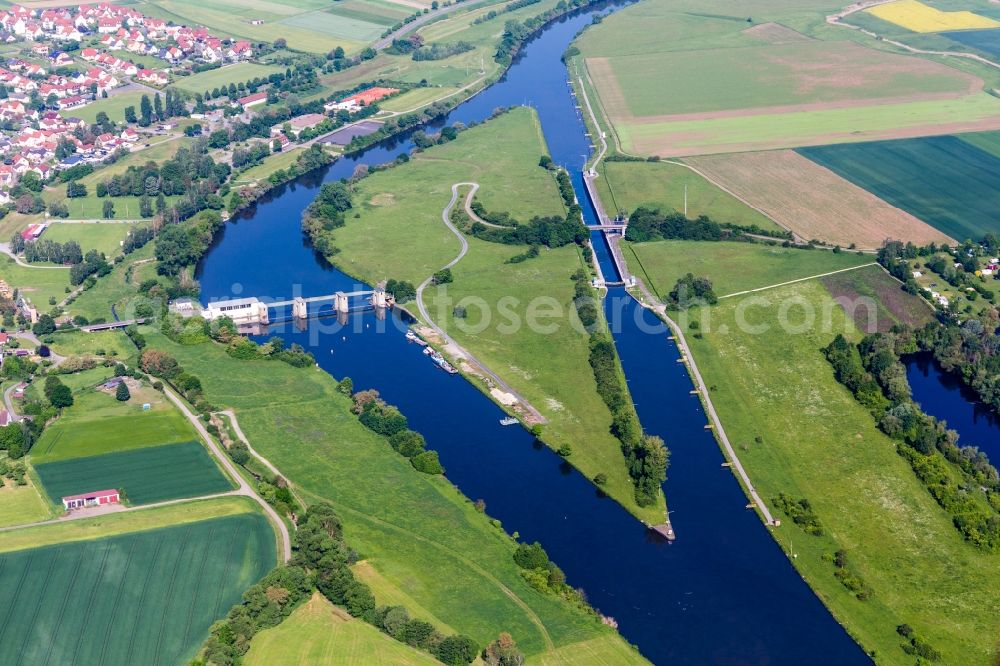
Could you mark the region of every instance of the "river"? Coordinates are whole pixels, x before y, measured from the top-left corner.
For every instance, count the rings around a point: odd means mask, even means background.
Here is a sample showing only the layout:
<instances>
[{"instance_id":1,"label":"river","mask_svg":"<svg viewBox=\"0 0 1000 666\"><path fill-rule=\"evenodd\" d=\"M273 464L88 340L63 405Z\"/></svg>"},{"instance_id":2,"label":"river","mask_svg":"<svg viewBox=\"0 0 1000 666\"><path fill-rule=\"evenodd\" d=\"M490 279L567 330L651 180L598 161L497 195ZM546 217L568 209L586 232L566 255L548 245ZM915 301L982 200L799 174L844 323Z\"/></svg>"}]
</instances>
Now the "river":
<instances>
[{"instance_id":1,"label":"river","mask_svg":"<svg viewBox=\"0 0 1000 666\"><path fill-rule=\"evenodd\" d=\"M584 588L593 606L618 620L621 634L655 663L734 664L868 663L866 657L801 579L754 512L744 509L747 501L705 425L707 420L676 350L656 318L620 289L612 289L604 303L609 316L619 314L615 339L644 428L664 438L673 454L665 490L678 539L671 544L648 530L615 502L603 497L587 479L520 428L499 426L503 413L472 384L438 370L405 339L399 312L380 322L373 314L355 315L344 329L334 330L329 321L311 323L308 331L281 330L279 334L312 350L321 366L336 377L351 376L357 388L377 388L388 402L397 404L440 456L449 477L469 498L486 500L488 512L527 541L539 540L564 571L571 586ZM357 283L314 254L299 230L300 215L323 182L350 176L357 164L382 164L413 148L405 136L387 141L275 190L224 228L198 267L203 300L248 295L277 298L353 289ZM458 107L438 125L484 120L496 107L527 103L537 109L553 159L571 170L580 201L587 202L579 171L590 148L560 57L577 33L589 24L593 15L622 7L623 3L583 10L554 22L527 44L502 80ZM599 258L606 262L604 242L596 244Z\"/></svg>"}]
</instances>

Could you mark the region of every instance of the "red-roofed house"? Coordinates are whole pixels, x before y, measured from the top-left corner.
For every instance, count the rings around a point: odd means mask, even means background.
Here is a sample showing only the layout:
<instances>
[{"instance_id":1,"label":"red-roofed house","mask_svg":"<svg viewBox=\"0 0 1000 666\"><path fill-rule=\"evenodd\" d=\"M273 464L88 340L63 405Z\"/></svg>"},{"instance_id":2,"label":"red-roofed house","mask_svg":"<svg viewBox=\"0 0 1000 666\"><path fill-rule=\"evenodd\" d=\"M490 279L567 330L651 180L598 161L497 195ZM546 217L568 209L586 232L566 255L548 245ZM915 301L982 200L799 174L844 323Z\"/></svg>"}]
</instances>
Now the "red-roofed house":
<instances>
[{"instance_id":1,"label":"red-roofed house","mask_svg":"<svg viewBox=\"0 0 1000 666\"><path fill-rule=\"evenodd\" d=\"M68 496L61 498L66 511L74 509L120 503L120 495L118 490L112 489Z\"/></svg>"},{"instance_id":2,"label":"red-roofed house","mask_svg":"<svg viewBox=\"0 0 1000 666\"><path fill-rule=\"evenodd\" d=\"M257 105L265 103L267 99L267 92L260 92L239 98L237 101L244 109Z\"/></svg>"}]
</instances>

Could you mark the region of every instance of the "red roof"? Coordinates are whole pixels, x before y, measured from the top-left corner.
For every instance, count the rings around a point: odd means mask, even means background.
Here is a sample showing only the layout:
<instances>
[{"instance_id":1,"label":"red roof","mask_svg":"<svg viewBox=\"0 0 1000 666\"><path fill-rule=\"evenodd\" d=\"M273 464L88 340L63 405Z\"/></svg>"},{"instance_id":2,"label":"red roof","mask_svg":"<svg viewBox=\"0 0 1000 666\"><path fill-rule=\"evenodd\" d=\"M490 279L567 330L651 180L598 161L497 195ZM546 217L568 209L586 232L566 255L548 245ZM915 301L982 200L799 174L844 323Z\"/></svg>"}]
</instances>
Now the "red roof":
<instances>
[{"instance_id":1,"label":"red roof","mask_svg":"<svg viewBox=\"0 0 1000 666\"><path fill-rule=\"evenodd\" d=\"M238 99L238 101L241 105L245 106L261 100L266 100L267 96L267 92L261 92L253 94Z\"/></svg>"},{"instance_id":2,"label":"red roof","mask_svg":"<svg viewBox=\"0 0 1000 666\"><path fill-rule=\"evenodd\" d=\"M0 333L0 344L5 343L8 341L9 337L7 333L1 332Z\"/></svg>"},{"instance_id":3,"label":"red roof","mask_svg":"<svg viewBox=\"0 0 1000 666\"><path fill-rule=\"evenodd\" d=\"M62 497L62 501L65 501L81 499L105 497L112 496L119 497L119 491L115 489L108 490L104 490L86 493Z\"/></svg>"}]
</instances>

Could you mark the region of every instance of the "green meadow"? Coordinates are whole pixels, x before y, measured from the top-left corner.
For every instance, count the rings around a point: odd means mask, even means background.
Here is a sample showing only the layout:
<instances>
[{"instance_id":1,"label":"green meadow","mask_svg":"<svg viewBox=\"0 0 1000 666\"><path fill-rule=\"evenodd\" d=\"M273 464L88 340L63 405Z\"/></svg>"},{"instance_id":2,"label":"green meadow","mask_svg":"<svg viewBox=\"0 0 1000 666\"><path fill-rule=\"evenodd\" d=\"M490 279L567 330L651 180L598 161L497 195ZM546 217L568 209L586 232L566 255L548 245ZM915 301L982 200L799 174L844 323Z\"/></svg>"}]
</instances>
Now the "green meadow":
<instances>
[{"instance_id":1,"label":"green meadow","mask_svg":"<svg viewBox=\"0 0 1000 666\"><path fill-rule=\"evenodd\" d=\"M312 368L296 369L276 361L236 361L213 343L179 346L152 329L143 329L150 345L176 357L183 367L198 368L208 401L236 411L241 427L257 450L279 468L305 499L331 501L344 522L346 539L386 578L446 624L485 645L502 629L510 632L527 655L538 655L558 647L602 637L625 648L624 642L596 620L559 599L536 592L525 582L512 558L514 544L444 478L420 474L383 439L366 428L348 410L351 401L336 390L336 383L329 375ZM621 663L642 662L642 658L626 649L629 658ZM266 374L266 388L259 380Z\"/></svg>"},{"instance_id":2,"label":"green meadow","mask_svg":"<svg viewBox=\"0 0 1000 666\"><path fill-rule=\"evenodd\" d=\"M137 351L135 346L123 331L111 331L96 333L89 333L78 330L57 331L45 337L46 343L53 352L62 356L102 356L117 359L122 362L126 362Z\"/></svg>"},{"instance_id":3,"label":"green meadow","mask_svg":"<svg viewBox=\"0 0 1000 666\"><path fill-rule=\"evenodd\" d=\"M833 376L833 371L820 350L840 331L857 340L860 335L818 279L756 294L755 306L740 314L741 298L725 299L711 309L712 326L688 340L720 416L757 490L767 502L780 493L809 500L825 534L811 537L780 513L783 525L773 533L783 549L795 548L795 566L829 609L866 650L875 650L877 663L914 663L901 649L896 626L906 623L943 654L941 663L992 663L996 644L982 637L996 635L995 592L1000 579L997 555L980 551L963 541L947 513L940 508L895 449L895 443L877 429L874 419ZM872 590L869 599L861 602L835 578L830 556L841 548L847 552L851 569ZM806 318L809 312L831 312L827 326L819 315L811 326ZM764 334L737 324L741 316L752 326L767 326ZM782 329L782 317L798 329ZM797 302L793 310L783 310L782 303Z\"/></svg>"},{"instance_id":4,"label":"green meadow","mask_svg":"<svg viewBox=\"0 0 1000 666\"><path fill-rule=\"evenodd\" d=\"M117 223L83 224L68 224L54 223L45 231L44 238L48 240L63 243L71 240L79 243L84 254L91 250L96 250L103 253L110 258L121 252L120 242L125 239L132 225ZM100 208L96 213L100 217Z\"/></svg>"},{"instance_id":5,"label":"green meadow","mask_svg":"<svg viewBox=\"0 0 1000 666\"><path fill-rule=\"evenodd\" d=\"M266 519L257 513L244 514L84 541L77 541L0 554L0 663L187 663L207 636L210 625L241 599L243 591L262 577L276 562L273 532Z\"/></svg>"},{"instance_id":6,"label":"green meadow","mask_svg":"<svg viewBox=\"0 0 1000 666\"><path fill-rule=\"evenodd\" d=\"M212 90L217 87L228 87L230 83L239 84L258 77L265 78L270 74L285 70L276 66L268 66L251 63L236 63L186 77L179 78L175 83L176 87L194 94Z\"/></svg>"},{"instance_id":7,"label":"green meadow","mask_svg":"<svg viewBox=\"0 0 1000 666\"><path fill-rule=\"evenodd\" d=\"M668 162L611 161L600 163L600 176L595 182L598 194L608 212L623 210L630 212L641 206L669 211L684 212L686 196L688 217L693 218L704 215L718 222L742 225L755 225L763 229L782 230L779 226L766 216L713 184L688 167Z\"/></svg>"},{"instance_id":8,"label":"green meadow","mask_svg":"<svg viewBox=\"0 0 1000 666\"><path fill-rule=\"evenodd\" d=\"M50 298L54 298L58 301L66 297L66 289L69 285L69 267L58 267L49 265L39 266L20 266L12 258L5 254L0 254L0 278L4 279L12 288L17 288L42 312L48 311Z\"/></svg>"},{"instance_id":9,"label":"green meadow","mask_svg":"<svg viewBox=\"0 0 1000 666\"><path fill-rule=\"evenodd\" d=\"M671 291L678 279L689 273L711 279L717 297L759 288L839 270L873 263L873 256L844 252L838 253L822 250L808 250L753 243L666 240L637 243L623 243L627 263L637 268L646 283L662 298Z\"/></svg>"}]
</instances>

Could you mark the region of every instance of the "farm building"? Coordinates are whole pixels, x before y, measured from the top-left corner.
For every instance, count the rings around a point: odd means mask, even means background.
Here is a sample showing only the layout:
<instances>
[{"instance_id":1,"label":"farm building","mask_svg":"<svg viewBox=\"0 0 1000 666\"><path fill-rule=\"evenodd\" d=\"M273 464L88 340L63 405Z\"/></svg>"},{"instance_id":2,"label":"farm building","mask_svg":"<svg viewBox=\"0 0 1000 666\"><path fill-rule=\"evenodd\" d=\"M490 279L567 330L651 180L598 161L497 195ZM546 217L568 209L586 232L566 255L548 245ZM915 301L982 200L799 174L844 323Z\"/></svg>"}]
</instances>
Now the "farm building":
<instances>
[{"instance_id":1,"label":"farm building","mask_svg":"<svg viewBox=\"0 0 1000 666\"><path fill-rule=\"evenodd\" d=\"M27 241L37 240L44 232L48 225L45 223L39 223L35 224L31 224L23 231L21 233L22 238Z\"/></svg>"},{"instance_id":2,"label":"farm building","mask_svg":"<svg viewBox=\"0 0 1000 666\"><path fill-rule=\"evenodd\" d=\"M265 103L268 95L265 91L253 94L242 97L237 100L238 104L245 109L257 105Z\"/></svg>"},{"instance_id":3,"label":"farm building","mask_svg":"<svg viewBox=\"0 0 1000 666\"><path fill-rule=\"evenodd\" d=\"M340 110L346 110L350 112L355 112L366 106L370 105L394 94L399 92L399 89L392 88L380 87L376 86L347 97L337 102L332 102L325 105L324 109L328 112Z\"/></svg>"},{"instance_id":4,"label":"farm building","mask_svg":"<svg viewBox=\"0 0 1000 666\"><path fill-rule=\"evenodd\" d=\"M63 497L62 502L66 511L74 509L120 503L120 498L118 490L111 489Z\"/></svg>"}]
</instances>

